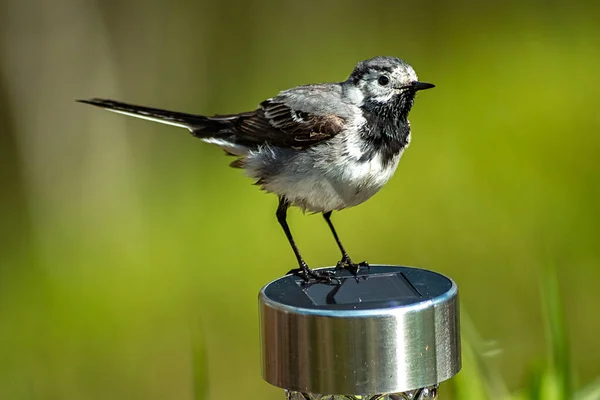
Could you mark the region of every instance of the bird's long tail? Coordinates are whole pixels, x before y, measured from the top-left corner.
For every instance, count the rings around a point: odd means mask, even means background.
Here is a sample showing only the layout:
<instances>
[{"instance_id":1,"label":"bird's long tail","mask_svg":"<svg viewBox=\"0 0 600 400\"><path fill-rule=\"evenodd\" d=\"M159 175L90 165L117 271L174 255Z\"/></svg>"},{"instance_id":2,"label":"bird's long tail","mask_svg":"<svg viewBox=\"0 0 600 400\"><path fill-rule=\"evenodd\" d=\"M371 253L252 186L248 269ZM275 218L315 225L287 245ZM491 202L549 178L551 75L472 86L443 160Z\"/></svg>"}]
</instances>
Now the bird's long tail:
<instances>
[{"instance_id":1,"label":"bird's long tail","mask_svg":"<svg viewBox=\"0 0 600 400\"><path fill-rule=\"evenodd\" d=\"M241 143L239 139L234 132L234 126L238 119L253 115L253 113L248 113L216 116L210 117L135 105L108 99L101 99L96 98L87 100L76 100L80 102L104 108L110 111L152 121L184 128L188 129L192 135L208 143L214 144L225 150L228 154L241 156L247 154L249 148L247 143Z\"/></svg>"},{"instance_id":2,"label":"bird's long tail","mask_svg":"<svg viewBox=\"0 0 600 400\"><path fill-rule=\"evenodd\" d=\"M78 100L76 101L104 108L110 111L165 124L186 128L193 132L197 131L200 128L206 128L206 125L214 125L217 121L208 117L167 110L135 105L107 99L101 99L96 98L87 100Z\"/></svg>"}]
</instances>

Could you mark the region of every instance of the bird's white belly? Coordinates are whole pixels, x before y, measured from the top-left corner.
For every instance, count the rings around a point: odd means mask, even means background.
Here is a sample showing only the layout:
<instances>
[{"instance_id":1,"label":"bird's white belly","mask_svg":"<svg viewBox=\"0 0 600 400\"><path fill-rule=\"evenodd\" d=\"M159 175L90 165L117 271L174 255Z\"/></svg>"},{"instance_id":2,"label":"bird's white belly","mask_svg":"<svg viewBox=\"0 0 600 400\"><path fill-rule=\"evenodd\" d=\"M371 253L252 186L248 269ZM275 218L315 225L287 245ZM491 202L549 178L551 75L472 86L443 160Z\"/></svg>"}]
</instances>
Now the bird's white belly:
<instances>
[{"instance_id":1,"label":"bird's white belly","mask_svg":"<svg viewBox=\"0 0 600 400\"><path fill-rule=\"evenodd\" d=\"M395 171L401 156L401 152L386 165L382 164L381 156L378 154L369 161L362 162L353 157L341 157L333 160L329 160L317 157L308 162L309 154L304 155L300 160L291 161L292 165L267 179L262 185L263 189L275 193L288 199L292 204L310 212L325 212L335 210L339 210L357 205L367 200L380 190L383 185L391 178Z\"/></svg>"}]
</instances>

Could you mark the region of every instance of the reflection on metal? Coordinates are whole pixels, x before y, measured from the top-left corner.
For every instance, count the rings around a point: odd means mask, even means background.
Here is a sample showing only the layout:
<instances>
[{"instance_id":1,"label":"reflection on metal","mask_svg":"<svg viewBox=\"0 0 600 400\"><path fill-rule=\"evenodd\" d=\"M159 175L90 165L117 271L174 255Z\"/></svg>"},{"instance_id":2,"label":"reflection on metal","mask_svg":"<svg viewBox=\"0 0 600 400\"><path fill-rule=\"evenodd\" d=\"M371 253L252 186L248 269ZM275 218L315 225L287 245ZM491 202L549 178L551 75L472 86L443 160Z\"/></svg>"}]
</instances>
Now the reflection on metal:
<instances>
[{"instance_id":1,"label":"reflection on metal","mask_svg":"<svg viewBox=\"0 0 600 400\"><path fill-rule=\"evenodd\" d=\"M264 286L259 295L261 323L263 374L265 380L275 386L288 390L288 399L435 399L437 385L457 374L461 366L458 303L458 288L452 280L435 272L414 268L391 266L373 266L356 277L345 271L336 271L337 281L333 285L304 283L301 279L289 275ZM340 392L355 396L339 396Z\"/></svg>"}]
</instances>

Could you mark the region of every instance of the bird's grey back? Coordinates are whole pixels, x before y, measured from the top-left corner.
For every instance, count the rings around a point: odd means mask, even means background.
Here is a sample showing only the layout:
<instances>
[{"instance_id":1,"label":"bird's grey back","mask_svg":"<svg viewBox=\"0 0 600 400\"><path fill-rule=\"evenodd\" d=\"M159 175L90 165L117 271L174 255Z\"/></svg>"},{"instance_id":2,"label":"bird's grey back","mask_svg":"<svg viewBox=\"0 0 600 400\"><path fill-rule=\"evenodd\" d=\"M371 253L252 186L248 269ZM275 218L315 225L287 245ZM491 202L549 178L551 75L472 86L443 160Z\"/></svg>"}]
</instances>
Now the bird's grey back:
<instances>
[{"instance_id":1,"label":"bird's grey back","mask_svg":"<svg viewBox=\"0 0 600 400\"><path fill-rule=\"evenodd\" d=\"M319 84L301 85L281 92L272 100L283 102L292 109L299 110L316 115L336 115L344 119L352 118L357 111L357 105L348 101L344 94L342 83L323 83Z\"/></svg>"}]
</instances>

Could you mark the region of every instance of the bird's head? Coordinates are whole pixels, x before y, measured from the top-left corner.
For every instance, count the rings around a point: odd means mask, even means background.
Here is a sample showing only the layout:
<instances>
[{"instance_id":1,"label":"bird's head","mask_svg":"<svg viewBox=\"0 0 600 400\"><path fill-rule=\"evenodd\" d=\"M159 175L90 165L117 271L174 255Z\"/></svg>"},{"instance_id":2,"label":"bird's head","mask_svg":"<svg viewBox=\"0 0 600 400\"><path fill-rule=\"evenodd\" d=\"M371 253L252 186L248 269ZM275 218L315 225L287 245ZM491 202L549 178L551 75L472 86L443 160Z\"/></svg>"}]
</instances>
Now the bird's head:
<instances>
[{"instance_id":1,"label":"bird's head","mask_svg":"<svg viewBox=\"0 0 600 400\"><path fill-rule=\"evenodd\" d=\"M358 105L362 105L367 102L385 103L392 102L406 102L409 108L417 91L426 89L433 88L433 84L423 82L419 82L416 74L413 68L407 63L399 58L391 57L383 57L379 56L368 60L362 61L357 65L345 84L350 86L352 92L350 96Z\"/></svg>"}]
</instances>

